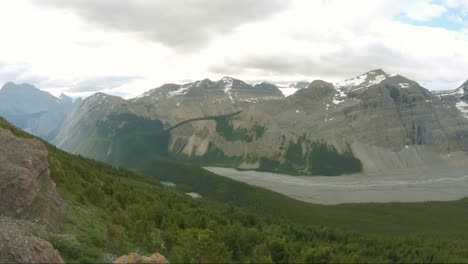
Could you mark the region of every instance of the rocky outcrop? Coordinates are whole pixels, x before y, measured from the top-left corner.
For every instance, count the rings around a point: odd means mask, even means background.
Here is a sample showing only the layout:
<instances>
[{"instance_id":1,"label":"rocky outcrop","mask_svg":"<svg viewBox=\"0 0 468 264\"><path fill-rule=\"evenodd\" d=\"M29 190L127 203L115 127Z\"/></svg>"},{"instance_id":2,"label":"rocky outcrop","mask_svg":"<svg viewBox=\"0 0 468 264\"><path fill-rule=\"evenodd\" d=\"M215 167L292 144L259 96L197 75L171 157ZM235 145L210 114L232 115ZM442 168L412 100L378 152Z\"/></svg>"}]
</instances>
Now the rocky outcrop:
<instances>
[{"instance_id":1,"label":"rocky outcrop","mask_svg":"<svg viewBox=\"0 0 468 264\"><path fill-rule=\"evenodd\" d=\"M0 218L0 263L62 263L64 262L59 253L49 242L44 240L29 233L29 225L9 218Z\"/></svg>"},{"instance_id":2,"label":"rocky outcrop","mask_svg":"<svg viewBox=\"0 0 468 264\"><path fill-rule=\"evenodd\" d=\"M0 215L16 218L25 219L53 228L57 228L60 222L63 210L63 204L61 199L56 191L56 186L49 174L48 161L48 153L45 147L40 141L33 139L24 139L16 137L9 131L0 128Z\"/></svg>"},{"instance_id":3,"label":"rocky outcrop","mask_svg":"<svg viewBox=\"0 0 468 264\"><path fill-rule=\"evenodd\" d=\"M150 256L140 256L139 254L135 253L130 253L130 254L122 256L116 259L115 259L113 263L118 264L122 264L143 263L164 264L169 264L169 261L162 255L158 253L155 253Z\"/></svg>"},{"instance_id":4,"label":"rocky outcrop","mask_svg":"<svg viewBox=\"0 0 468 264\"><path fill-rule=\"evenodd\" d=\"M55 184L49 175L48 154L46 147L39 140L19 138L14 135L8 130L0 128L0 259L0 263L63 263L60 253L47 241L34 235L32 230L45 229L58 229L63 213L64 205L56 190Z\"/></svg>"}]
</instances>

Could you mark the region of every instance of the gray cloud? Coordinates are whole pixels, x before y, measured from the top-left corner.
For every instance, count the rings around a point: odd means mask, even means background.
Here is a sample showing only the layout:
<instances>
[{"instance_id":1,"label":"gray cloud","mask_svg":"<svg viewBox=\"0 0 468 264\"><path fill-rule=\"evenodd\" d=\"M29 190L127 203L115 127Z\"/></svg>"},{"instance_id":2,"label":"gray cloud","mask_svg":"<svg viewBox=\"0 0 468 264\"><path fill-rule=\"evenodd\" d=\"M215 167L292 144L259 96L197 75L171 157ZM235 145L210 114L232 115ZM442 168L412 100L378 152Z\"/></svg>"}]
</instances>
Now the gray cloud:
<instances>
[{"instance_id":1,"label":"gray cloud","mask_svg":"<svg viewBox=\"0 0 468 264\"><path fill-rule=\"evenodd\" d=\"M4 62L0 62L0 83L12 82L19 83L27 83L37 85L47 81L47 78L30 72L31 66L24 64L11 64Z\"/></svg>"},{"instance_id":2,"label":"gray cloud","mask_svg":"<svg viewBox=\"0 0 468 264\"><path fill-rule=\"evenodd\" d=\"M135 76L103 76L105 77L100 77L87 79L79 82L71 86L72 87L66 90L69 92L97 92L103 90L109 90L120 86L134 80L140 79L143 77Z\"/></svg>"},{"instance_id":3,"label":"gray cloud","mask_svg":"<svg viewBox=\"0 0 468 264\"><path fill-rule=\"evenodd\" d=\"M217 35L226 34L242 24L264 19L285 8L290 0L186 0L155 0L151 1L131 0L33 0L37 3L54 7L70 9L87 20L110 29L126 31L137 33L148 39L159 42L182 51L193 51L201 47Z\"/></svg>"},{"instance_id":4,"label":"gray cloud","mask_svg":"<svg viewBox=\"0 0 468 264\"><path fill-rule=\"evenodd\" d=\"M324 78L331 78L347 76L351 73L356 71L356 69L350 69L349 66L352 66L352 59L340 61L341 65L325 60L328 56L316 57L310 57L306 55L298 54L264 54L260 55L249 55L244 57L232 59L226 59L223 63L211 65L208 69L212 72L224 75L225 74L247 74L250 72L254 72L261 76L269 76L273 75L278 76L292 76L296 75L309 76L320 76ZM372 69L361 65L355 63L361 68Z\"/></svg>"},{"instance_id":5,"label":"gray cloud","mask_svg":"<svg viewBox=\"0 0 468 264\"><path fill-rule=\"evenodd\" d=\"M468 77L463 75L463 66L466 62L461 58L456 56L439 58L431 58L430 63L426 60L416 59L409 55L390 48L381 43L370 43L364 46L355 47L351 45L343 45L338 51L317 55L313 53L311 57L306 54L291 53L261 54L263 55L253 54L238 58L229 58L218 64L213 64L208 68L211 72L223 75L228 74L248 74L253 72L259 76L277 76L287 78L291 76L319 76L325 80L332 79L344 79L353 77L370 70L381 68L389 73L400 74L417 81L425 81L440 80L439 85L444 83L447 87L455 82ZM452 67L440 67L440 65L449 65ZM438 88L432 84L430 88Z\"/></svg>"},{"instance_id":6,"label":"gray cloud","mask_svg":"<svg viewBox=\"0 0 468 264\"><path fill-rule=\"evenodd\" d=\"M66 92L73 93L77 93L96 92L104 90L108 91L135 80L143 78L138 76L113 76L91 77L77 81L76 79L54 79L41 75L31 73L30 66L22 64L11 64L0 61L0 85L7 82L26 83L42 88L51 87L64 87Z\"/></svg>"}]
</instances>

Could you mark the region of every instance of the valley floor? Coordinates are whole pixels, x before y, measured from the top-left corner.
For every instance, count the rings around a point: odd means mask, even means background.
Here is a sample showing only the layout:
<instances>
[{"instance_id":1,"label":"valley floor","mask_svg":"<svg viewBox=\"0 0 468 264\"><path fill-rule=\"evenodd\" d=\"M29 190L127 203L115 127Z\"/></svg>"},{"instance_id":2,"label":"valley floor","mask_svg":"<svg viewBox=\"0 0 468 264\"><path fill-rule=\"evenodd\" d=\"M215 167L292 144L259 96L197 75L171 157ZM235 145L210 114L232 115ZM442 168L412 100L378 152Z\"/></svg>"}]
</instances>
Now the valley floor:
<instances>
[{"instance_id":1,"label":"valley floor","mask_svg":"<svg viewBox=\"0 0 468 264\"><path fill-rule=\"evenodd\" d=\"M249 171L240 171L231 168L208 167L204 168L216 174L252 185L269 189L296 199L312 203L325 204L361 203L415 202L438 201L451 201L460 199L468 196L468 168L427 167L414 169L394 170L386 172L347 175L334 177L316 176L292 176L265 172Z\"/></svg>"}]
</instances>

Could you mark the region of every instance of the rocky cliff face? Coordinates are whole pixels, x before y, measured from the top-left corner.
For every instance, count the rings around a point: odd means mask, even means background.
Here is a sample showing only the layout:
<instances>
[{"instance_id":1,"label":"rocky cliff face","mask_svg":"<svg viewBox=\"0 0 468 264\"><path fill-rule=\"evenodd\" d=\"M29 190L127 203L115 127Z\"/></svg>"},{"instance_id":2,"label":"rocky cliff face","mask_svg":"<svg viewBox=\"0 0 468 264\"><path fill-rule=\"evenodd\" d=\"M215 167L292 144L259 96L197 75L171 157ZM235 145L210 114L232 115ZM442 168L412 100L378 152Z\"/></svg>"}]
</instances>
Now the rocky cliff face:
<instances>
[{"instance_id":1,"label":"rocky cliff face","mask_svg":"<svg viewBox=\"0 0 468 264\"><path fill-rule=\"evenodd\" d=\"M396 168L420 166L436 162L455 164L466 160L468 125L466 118L462 116L455 105L442 100L414 82L398 75L389 75L381 70L375 70L340 83L333 84L322 81L313 81L308 87L281 101L258 103L237 115L227 119L199 121L186 124L172 131L169 147L171 152L185 159L207 163L224 161L224 163L243 168L276 170L296 173L333 175L356 172L361 170L374 171Z\"/></svg>"},{"instance_id":2,"label":"rocky cliff face","mask_svg":"<svg viewBox=\"0 0 468 264\"><path fill-rule=\"evenodd\" d=\"M0 128L0 215L17 218L26 219L54 228L58 227L63 211L63 204L55 188L55 184L50 177L48 165L47 151L44 145L39 141L32 139L23 139L15 137L11 132Z\"/></svg>"},{"instance_id":3,"label":"rocky cliff face","mask_svg":"<svg viewBox=\"0 0 468 264\"><path fill-rule=\"evenodd\" d=\"M0 128L0 259L0 263L64 263L58 251L48 242L32 234L32 226L39 226L54 229L58 228L63 215L64 205L55 188L55 184L49 175L48 160L48 154L45 147L40 141L33 139L24 139L14 136L10 131Z\"/></svg>"}]
</instances>

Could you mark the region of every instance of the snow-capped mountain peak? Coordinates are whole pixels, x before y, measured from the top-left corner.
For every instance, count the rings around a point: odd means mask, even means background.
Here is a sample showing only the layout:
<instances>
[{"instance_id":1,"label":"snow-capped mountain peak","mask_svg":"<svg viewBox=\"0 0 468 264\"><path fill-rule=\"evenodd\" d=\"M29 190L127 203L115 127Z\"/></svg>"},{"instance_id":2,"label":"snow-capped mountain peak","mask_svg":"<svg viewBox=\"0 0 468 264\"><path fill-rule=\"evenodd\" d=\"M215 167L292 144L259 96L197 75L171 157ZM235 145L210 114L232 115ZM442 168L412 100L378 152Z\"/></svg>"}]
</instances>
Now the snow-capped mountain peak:
<instances>
[{"instance_id":1,"label":"snow-capped mountain peak","mask_svg":"<svg viewBox=\"0 0 468 264\"><path fill-rule=\"evenodd\" d=\"M386 79L391 76L380 69L370 71L353 78L347 79L343 81L339 82L337 82L334 84L336 88L343 88L347 90L358 90L372 86L380 83Z\"/></svg>"}]
</instances>

